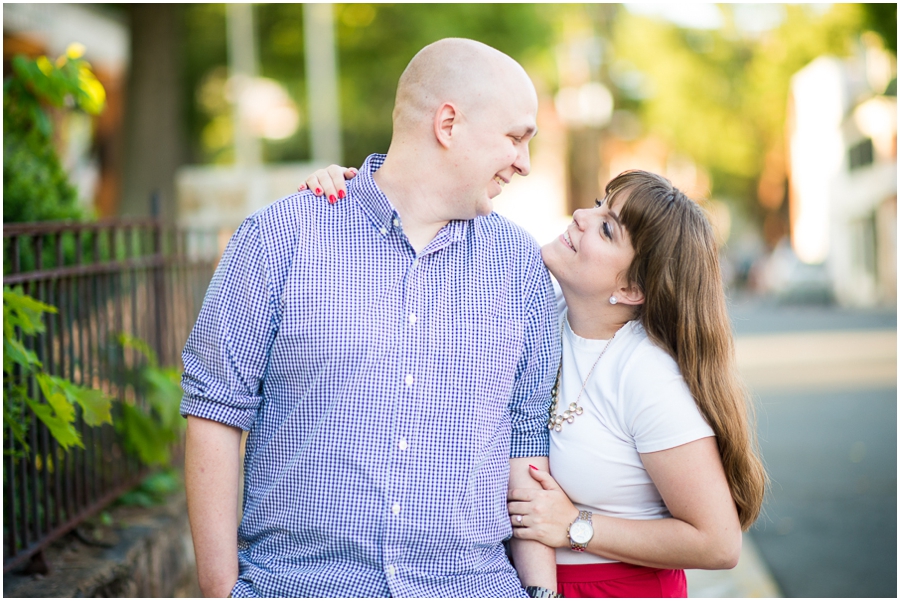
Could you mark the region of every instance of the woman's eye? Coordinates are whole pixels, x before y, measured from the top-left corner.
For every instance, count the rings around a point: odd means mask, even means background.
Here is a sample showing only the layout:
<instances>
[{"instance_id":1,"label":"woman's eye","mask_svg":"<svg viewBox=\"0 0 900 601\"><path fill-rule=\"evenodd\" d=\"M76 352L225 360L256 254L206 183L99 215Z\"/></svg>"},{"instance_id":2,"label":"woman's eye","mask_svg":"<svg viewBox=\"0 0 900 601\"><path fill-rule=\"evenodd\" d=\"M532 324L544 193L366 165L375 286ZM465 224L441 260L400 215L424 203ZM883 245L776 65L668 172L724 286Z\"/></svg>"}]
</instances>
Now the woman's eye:
<instances>
[{"instance_id":1,"label":"woman's eye","mask_svg":"<svg viewBox=\"0 0 900 601\"><path fill-rule=\"evenodd\" d=\"M603 222L602 227L603 234L608 238L610 239L612 238L610 226L609 226L608 222Z\"/></svg>"},{"instance_id":2,"label":"woman's eye","mask_svg":"<svg viewBox=\"0 0 900 601\"><path fill-rule=\"evenodd\" d=\"M599 199L595 199L595 207L598 208L602 206L603 202L603 200Z\"/></svg>"}]
</instances>

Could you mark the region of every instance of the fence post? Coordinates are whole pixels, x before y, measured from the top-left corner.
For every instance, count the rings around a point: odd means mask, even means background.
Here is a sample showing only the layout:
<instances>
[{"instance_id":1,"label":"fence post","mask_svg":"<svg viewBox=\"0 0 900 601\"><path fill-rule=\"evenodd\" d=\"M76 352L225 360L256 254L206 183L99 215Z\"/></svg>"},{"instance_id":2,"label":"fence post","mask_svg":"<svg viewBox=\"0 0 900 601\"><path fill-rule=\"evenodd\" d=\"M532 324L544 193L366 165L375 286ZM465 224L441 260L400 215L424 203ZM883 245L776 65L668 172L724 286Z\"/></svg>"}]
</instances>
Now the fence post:
<instances>
[{"instance_id":1,"label":"fence post","mask_svg":"<svg viewBox=\"0 0 900 601\"><path fill-rule=\"evenodd\" d=\"M151 193L151 215L154 222L152 226L152 251L157 264L153 268L153 293L155 312L155 350L161 366L169 363L169 355L167 346L166 325L167 317L165 281L164 273L165 265L165 250L163 244L163 219L161 213L161 195L158 189Z\"/></svg>"}]
</instances>

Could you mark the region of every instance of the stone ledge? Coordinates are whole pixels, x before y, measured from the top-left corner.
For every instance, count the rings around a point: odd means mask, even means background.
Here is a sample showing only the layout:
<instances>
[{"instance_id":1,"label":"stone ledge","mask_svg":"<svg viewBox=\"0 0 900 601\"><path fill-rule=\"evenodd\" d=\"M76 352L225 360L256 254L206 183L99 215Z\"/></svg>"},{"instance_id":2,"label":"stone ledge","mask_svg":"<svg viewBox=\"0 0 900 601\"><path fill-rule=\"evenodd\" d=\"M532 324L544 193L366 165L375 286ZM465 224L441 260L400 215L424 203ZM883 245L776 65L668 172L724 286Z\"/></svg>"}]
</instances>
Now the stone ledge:
<instances>
[{"instance_id":1,"label":"stone ledge","mask_svg":"<svg viewBox=\"0 0 900 601\"><path fill-rule=\"evenodd\" d=\"M11 573L4 575L3 597L200 597L184 492L170 496L164 505L149 508L117 507L110 511L113 521L111 547L101 547L85 544L72 532L44 550L50 571L46 576Z\"/></svg>"}]
</instances>

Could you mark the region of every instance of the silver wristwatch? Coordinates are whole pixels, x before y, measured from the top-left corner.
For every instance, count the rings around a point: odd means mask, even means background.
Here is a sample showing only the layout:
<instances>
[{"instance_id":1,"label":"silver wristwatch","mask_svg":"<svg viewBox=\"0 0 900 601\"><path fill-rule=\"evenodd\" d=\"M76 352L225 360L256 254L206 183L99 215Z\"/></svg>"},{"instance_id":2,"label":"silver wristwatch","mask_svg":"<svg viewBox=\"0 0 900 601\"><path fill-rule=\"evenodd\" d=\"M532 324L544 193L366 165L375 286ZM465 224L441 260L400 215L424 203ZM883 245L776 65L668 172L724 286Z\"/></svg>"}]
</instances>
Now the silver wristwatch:
<instances>
[{"instance_id":1,"label":"silver wristwatch","mask_svg":"<svg viewBox=\"0 0 900 601\"><path fill-rule=\"evenodd\" d=\"M588 543L592 539L594 532L592 522L592 512L586 511L580 511L578 518L569 525L567 532L570 542L571 549L580 552L584 552Z\"/></svg>"},{"instance_id":2,"label":"silver wristwatch","mask_svg":"<svg viewBox=\"0 0 900 601\"><path fill-rule=\"evenodd\" d=\"M532 598L563 598L563 596L555 591L544 587L534 586L524 587L527 595Z\"/></svg>"}]
</instances>

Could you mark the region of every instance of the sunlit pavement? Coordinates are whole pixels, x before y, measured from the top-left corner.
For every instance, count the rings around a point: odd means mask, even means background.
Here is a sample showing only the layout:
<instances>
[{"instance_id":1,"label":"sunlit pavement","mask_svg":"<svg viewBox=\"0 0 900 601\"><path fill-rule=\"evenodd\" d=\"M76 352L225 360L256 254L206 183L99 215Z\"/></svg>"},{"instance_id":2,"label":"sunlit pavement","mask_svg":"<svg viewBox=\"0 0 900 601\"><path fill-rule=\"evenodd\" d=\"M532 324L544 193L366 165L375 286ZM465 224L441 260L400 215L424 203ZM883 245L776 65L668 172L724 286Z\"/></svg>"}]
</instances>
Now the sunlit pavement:
<instances>
[{"instance_id":1,"label":"sunlit pavement","mask_svg":"<svg viewBox=\"0 0 900 601\"><path fill-rule=\"evenodd\" d=\"M895 310L857 311L825 307L780 307L774 304L740 303L732 307L739 367L757 402L760 444L772 482L762 518L746 537L741 562L735 570L723 572L688 571L690 596L701 597L896 597L897 354Z\"/></svg>"}]
</instances>

